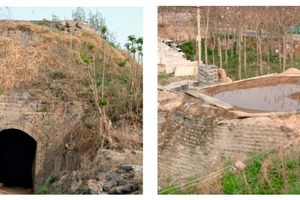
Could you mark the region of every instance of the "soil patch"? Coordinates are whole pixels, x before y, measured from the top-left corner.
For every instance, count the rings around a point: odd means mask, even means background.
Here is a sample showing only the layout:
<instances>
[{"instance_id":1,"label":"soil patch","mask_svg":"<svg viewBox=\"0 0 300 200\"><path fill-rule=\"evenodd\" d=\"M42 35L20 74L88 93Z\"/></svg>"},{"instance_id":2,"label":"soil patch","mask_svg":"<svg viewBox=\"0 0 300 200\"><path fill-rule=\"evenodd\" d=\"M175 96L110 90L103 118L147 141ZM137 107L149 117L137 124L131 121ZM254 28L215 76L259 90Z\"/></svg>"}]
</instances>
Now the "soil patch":
<instances>
[{"instance_id":1,"label":"soil patch","mask_svg":"<svg viewBox=\"0 0 300 200\"><path fill-rule=\"evenodd\" d=\"M300 92L295 92L297 93L294 93L288 96L290 98L295 100L300 101Z\"/></svg>"}]
</instances>

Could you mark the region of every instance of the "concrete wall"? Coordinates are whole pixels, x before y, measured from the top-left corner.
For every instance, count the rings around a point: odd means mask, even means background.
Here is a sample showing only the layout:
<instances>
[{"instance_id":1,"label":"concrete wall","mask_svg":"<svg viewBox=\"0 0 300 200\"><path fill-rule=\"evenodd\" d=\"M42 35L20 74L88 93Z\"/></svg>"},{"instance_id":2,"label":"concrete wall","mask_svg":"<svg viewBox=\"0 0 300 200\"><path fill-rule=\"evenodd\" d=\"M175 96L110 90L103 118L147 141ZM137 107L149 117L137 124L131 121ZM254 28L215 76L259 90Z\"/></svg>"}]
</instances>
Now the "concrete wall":
<instances>
[{"instance_id":1,"label":"concrete wall","mask_svg":"<svg viewBox=\"0 0 300 200\"><path fill-rule=\"evenodd\" d=\"M174 72L175 76L196 76L198 72L197 62L190 62L192 63L176 67Z\"/></svg>"}]
</instances>

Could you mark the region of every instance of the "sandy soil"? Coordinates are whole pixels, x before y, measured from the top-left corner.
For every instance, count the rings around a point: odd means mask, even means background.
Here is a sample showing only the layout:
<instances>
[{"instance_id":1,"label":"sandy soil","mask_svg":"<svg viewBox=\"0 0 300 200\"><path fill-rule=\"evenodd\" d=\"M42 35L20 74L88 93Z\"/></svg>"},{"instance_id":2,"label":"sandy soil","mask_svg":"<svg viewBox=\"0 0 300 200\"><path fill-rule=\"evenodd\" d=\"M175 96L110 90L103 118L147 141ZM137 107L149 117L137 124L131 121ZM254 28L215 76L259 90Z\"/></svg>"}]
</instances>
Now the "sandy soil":
<instances>
[{"instance_id":1,"label":"sandy soil","mask_svg":"<svg viewBox=\"0 0 300 200\"><path fill-rule=\"evenodd\" d=\"M11 187L4 187L0 188L0 194L33 194L33 190L31 188L27 188Z\"/></svg>"},{"instance_id":2,"label":"sandy soil","mask_svg":"<svg viewBox=\"0 0 300 200\"><path fill-rule=\"evenodd\" d=\"M290 95L289 94L289 98L291 98L295 100L300 101L300 92L295 92L297 93L294 93Z\"/></svg>"}]
</instances>

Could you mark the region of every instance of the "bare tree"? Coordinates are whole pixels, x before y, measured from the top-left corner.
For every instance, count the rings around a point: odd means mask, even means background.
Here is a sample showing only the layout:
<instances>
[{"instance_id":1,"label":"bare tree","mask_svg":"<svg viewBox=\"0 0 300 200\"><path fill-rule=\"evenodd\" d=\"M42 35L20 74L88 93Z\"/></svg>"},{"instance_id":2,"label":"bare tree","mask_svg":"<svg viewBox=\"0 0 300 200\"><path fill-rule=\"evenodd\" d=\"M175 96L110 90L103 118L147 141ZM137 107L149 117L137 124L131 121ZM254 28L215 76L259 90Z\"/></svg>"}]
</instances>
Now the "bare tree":
<instances>
[{"instance_id":1,"label":"bare tree","mask_svg":"<svg viewBox=\"0 0 300 200\"><path fill-rule=\"evenodd\" d=\"M201 18L200 7L197 7L197 45L198 43L197 47L199 48L197 48L198 52L197 50L198 56L198 66L200 66L202 58L201 60L202 53L201 50L202 50L201 41Z\"/></svg>"},{"instance_id":2,"label":"bare tree","mask_svg":"<svg viewBox=\"0 0 300 200\"><path fill-rule=\"evenodd\" d=\"M222 56L221 41L219 37L218 38L218 53L220 66L218 67L222 68Z\"/></svg>"},{"instance_id":3,"label":"bare tree","mask_svg":"<svg viewBox=\"0 0 300 200\"><path fill-rule=\"evenodd\" d=\"M272 10L275 11L276 11L274 15L273 13L274 19L278 27L278 33L279 35L282 39L282 51L283 55L282 60L282 70L284 71L286 70L287 52L287 45L288 35L295 25L299 24L299 22L295 22L295 17L299 11L299 7L273 7Z\"/></svg>"},{"instance_id":4,"label":"bare tree","mask_svg":"<svg viewBox=\"0 0 300 200\"><path fill-rule=\"evenodd\" d=\"M85 21L87 20L85 10L81 7L77 7L75 11L72 11L72 18L75 20L81 21Z\"/></svg>"},{"instance_id":5,"label":"bare tree","mask_svg":"<svg viewBox=\"0 0 300 200\"><path fill-rule=\"evenodd\" d=\"M210 7L208 7L206 13L206 24L205 39L205 62L206 66L208 63L207 46L208 46L207 42L208 44L208 35L209 23Z\"/></svg>"},{"instance_id":6,"label":"bare tree","mask_svg":"<svg viewBox=\"0 0 300 200\"><path fill-rule=\"evenodd\" d=\"M243 13L242 7L233 7L234 16L233 18L237 34L237 38L238 54L238 79L240 79L242 78L241 74L242 62L241 54L242 46L241 44L242 40L243 27L244 23L244 18L242 17Z\"/></svg>"}]
</instances>

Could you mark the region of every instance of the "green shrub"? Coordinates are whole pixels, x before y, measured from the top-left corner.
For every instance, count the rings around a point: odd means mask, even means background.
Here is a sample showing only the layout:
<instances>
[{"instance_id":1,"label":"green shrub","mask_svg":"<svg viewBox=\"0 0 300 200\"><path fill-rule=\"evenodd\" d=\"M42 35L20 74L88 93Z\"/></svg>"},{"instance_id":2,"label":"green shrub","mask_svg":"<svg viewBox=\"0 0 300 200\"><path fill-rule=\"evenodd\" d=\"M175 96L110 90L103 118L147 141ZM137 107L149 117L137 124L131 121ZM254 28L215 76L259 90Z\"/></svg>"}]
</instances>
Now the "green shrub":
<instances>
[{"instance_id":1,"label":"green shrub","mask_svg":"<svg viewBox=\"0 0 300 200\"><path fill-rule=\"evenodd\" d=\"M52 73L51 76L52 79L62 79L66 78L66 74L64 72L58 71L56 71Z\"/></svg>"},{"instance_id":2,"label":"green shrub","mask_svg":"<svg viewBox=\"0 0 300 200\"><path fill-rule=\"evenodd\" d=\"M122 77L121 76L120 83L123 84L127 84L128 82L128 80L126 78Z\"/></svg>"},{"instance_id":3,"label":"green shrub","mask_svg":"<svg viewBox=\"0 0 300 200\"><path fill-rule=\"evenodd\" d=\"M170 185L170 186L163 188L161 193L160 194L168 195L169 194L179 194L182 192L177 188L175 187L174 189L174 185Z\"/></svg>"},{"instance_id":4,"label":"green shrub","mask_svg":"<svg viewBox=\"0 0 300 200\"><path fill-rule=\"evenodd\" d=\"M37 194L48 194L49 192L49 190L47 186L43 185L40 186L39 185L36 191Z\"/></svg>"},{"instance_id":5,"label":"green shrub","mask_svg":"<svg viewBox=\"0 0 300 200\"><path fill-rule=\"evenodd\" d=\"M99 106L102 106L100 107L108 105L108 100L105 98L101 99L98 101Z\"/></svg>"},{"instance_id":6,"label":"green shrub","mask_svg":"<svg viewBox=\"0 0 300 200\"><path fill-rule=\"evenodd\" d=\"M51 176L50 179L49 183L50 181L50 185L51 184L57 181L58 177L56 176Z\"/></svg>"},{"instance_id":7,"label":"green shrub","mask_svg":"<svg viewBox=\"0 0 300 200\"><path fill-rule=\"evenodd\" d=\"M90 43L87 44L87 49L89 50L93 50L95 47L96 46Z\"/></svg>"},{"instance_id":8,"label":"green shrub","mask_svg":"<svg viewBox=\"0 0 300 200\"><path fill-rule=\"evenodd\" d=\"M194 41L185 41L187 42L183 42L180 46L180 48L184 54L185 54L187 59L193 61L194 61L194 56L196 53L196 42Z\"/></svg>"},{"instance_id":9,"label":"green shrub","mask_svg":"<svg viewBox=\"0 0 300 200\"><path fill-rule=\"evenodd\" d=\"M124 67L127 63L127 59L123 59L125 60L120 61L118 64L119 67Z\"/></svg>"},{"instance_id":10,"label":"green shrub","mask_svg":"<svg viewBox=\"0 0 300 200\"><path fill-rule=\"evenodd\" d=\"M83 62L87 65L89 65L92 61L92 57L85 54L81 54L80 56Z\"/></svg>"}]
</instances>

